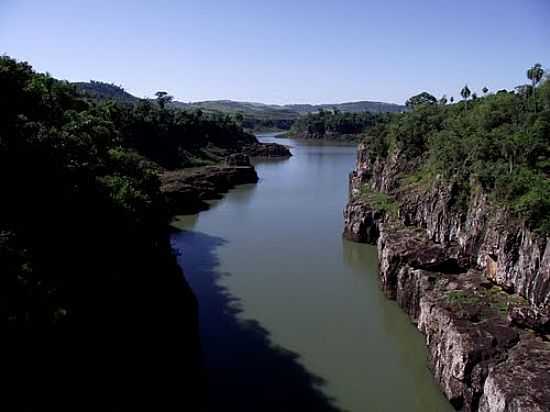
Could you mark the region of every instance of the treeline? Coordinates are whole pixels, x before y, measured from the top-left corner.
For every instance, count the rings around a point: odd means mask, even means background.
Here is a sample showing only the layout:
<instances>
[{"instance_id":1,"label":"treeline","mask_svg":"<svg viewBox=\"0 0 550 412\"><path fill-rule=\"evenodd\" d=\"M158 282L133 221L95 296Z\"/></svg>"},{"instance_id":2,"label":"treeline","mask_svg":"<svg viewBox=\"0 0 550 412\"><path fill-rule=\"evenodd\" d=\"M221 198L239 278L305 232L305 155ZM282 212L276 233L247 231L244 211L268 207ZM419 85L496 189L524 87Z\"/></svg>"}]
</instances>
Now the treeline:
<instances>
[{"instance_id":1,"label":"treeline","mask_svg":"<svg viewBox=\"0 0 550 412\"><path fill-rule=\"evenodd\" d=\"M508 208L519 217L526 219L531 227L541 233L550 234L550 81L542 81L544 72L540 65L536 65L527 72L532 84L517 87L515 91L500 91L492 95L484 88L485 97L479 97L466 86L461 91L462 101L449 105L446 98L439 100L425 92L410 99L407 104L411 110L394 118L382 127L371 130L366 140L369 146L371 159L385 157L396 149L415 166L415 171L405 181L429 182L437 175L455 184L458 206L465 206L472 191L480 189L488 193L495 204Z\"/></svg>"},{"instance_id":2,"label":"treeline","mask_svg":"<svg viewBox=\"0 0 550 412\"><path fill-rule=\"evenodd\" d=\"M103 111L106 117L112 122L118 133L123 145L136 151L164 168L171 169L194 166L217 162L230 152L239 151L243 145L258 142L254 136L245 132L229 115L213 114L206 114L199 110L190 111L186 110L171 109L161 100L167 98L163 95L157 102L143 101L136 105L127 105L123 106L110 102L102 102L97 105L97 110Z\"/></svg>"},{"instance_id":3,"label":"treeline","mask_svg":"<svg viewBox=\"0 0 550 412\"><path fill-rule=\"evenodd\" d=\"M49 394L27 394L23 399L68 400L71 391L95 391L79 398L104 401L114 387L116 399L137 402L161 387L166 403L173 395L181 406L197 395L198 347L195 300L180 271L169 245L169 222L171 217L160 189L159 170L189 166L218 160L244 143L257 141L226 116L209 117L199 111L185 112L166 108L167 94L160 94L156 102L145 101L133 106L82 97L71 84L33 71L32 67L5 56L0 58L0 180L2 198L0 205L0 302L10 336L27 336L12 348L8 375L20 390L50 390ZM98 374L98 382L87 382Z\"/></svg>"},{"instance_id":4,"label":"treeline","mask_svg":"<svg viewBox=\"0 0 550 412\"><path fill-rule=\"evenodd\" d=\"M259 132L266 131L272 131L289 130L296 120L292 118L268 119L260 118L248 115L244 116L238 114L233 117L244 128L250 130Z\"/></svg>"},{"instance_id":5,"label":"treeline","mask_svg":"<svg viewBox=\"0 0 550 412\"><path fill-rule=\"evenodd\" d=\"M144 101L136 105L126 105L104 100L95 101L82 96L68 83L33 71L30 65L0 56L0 114L0 175L3 199L0 205L0 269L6 292L2 297L7 308L9 324L14 326L53 325L71 320L75 314L72 305L77 303L71 294L77 289L84 294L92 293L78 287L82 282L101 283L108 289L110 280L121 279L124 267L144 255L137 252L144 249L161 255L167 250L166 233L170 217L159 188L158 170L179 168L217 161L244 144L256 142L255 137L246 133L227 116L204 116L201 111L182 111L166 108L167 95L161 94L156 102ZM94 259L90 264L80 265L93 253Z\"/></svg>"},{"instance_id":6,"label":"treeline","mask_svg":"<svg viewBox=\"0 0 550 412\"><path fill-rule=\"evenodd\" d=\"M290 136L302 138L321 139L355 139L372 128L388 122L394 115L387 113L381 113L377 114L368 112L358 113L341 112L336 109L329 111L321 109L318 113L308 114L299 118L292 127L289 133Z\"/></svg>"}]
</instances>

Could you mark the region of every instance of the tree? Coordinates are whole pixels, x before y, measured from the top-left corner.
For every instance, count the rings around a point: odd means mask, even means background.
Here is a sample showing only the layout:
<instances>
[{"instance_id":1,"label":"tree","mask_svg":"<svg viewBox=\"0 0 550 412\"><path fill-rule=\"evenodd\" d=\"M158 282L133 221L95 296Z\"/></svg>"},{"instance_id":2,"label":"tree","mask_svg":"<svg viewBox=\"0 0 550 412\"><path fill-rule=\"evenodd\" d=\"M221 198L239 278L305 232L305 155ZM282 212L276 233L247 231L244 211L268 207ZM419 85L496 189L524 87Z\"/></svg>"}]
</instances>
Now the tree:
<instances>
[{"instance_id":1,"label":"tree","mask_svg":"<svg viewBox=\"0 0 550 412\"><path fill-rule=\"evenodd\" d=\"M532 81L533 94L534 106L535 112L537 112L536 91L536 87L539 82L540 82L544 75L544 69L543 69L541 64L540 63L536 63L535 65L527 70L527 75L528 79Z\"/></svg>"},{"instance_id":2,"label":"tree","mask_svg":"<svg viewBox=\"0 0 550 412\"><path fill-rule=\"evenodd\" d=\"M167 103L171 102L173 99L173 97L169 95L166 91L159 91L155 93L157 100L158 106L162 109L164 109Z\"/></svg>"},{"instance_id":3,"label":"tree","mask_svg":"<svg viewBox=\"0 0 550 412\"><path fill-rule=\"evenodd\" d=\"M484 94L488 94L487 93L489 89L487 87L483 87L482 91Z\"/></svg>"},{"instance_id":4,"label":"tree","mask_svg":"<svg viewBox=\"0 0 550 412\"><path fill-rule=\"evenodd\" d=\"M467 83L462 90L460 92L462 97L465 101L465 110L467 110L467 101L471 94L471 92L467 85Z\"/></svg>"},{"instance_id":5,"label":"tree","mask_svg":"<svg viewBox=\"0 0 550 412\"><path fill-rule=\"evenodd\" d=\"M528 100L533 93L533 88L530 84L526 84L515 87L516 93L521 96L525 99ZM499 91L500 94L503 91Z\"/></svg>"},{"instance_id":6,"label":"tree","mask_svg":"<svg viewBox=\"0 0 550 412\"><path fill-rule=\"evenodd\" d=\"M244 117L242 113L239 113L235 114L234 118L236 122L240 124L244 121Z\"/></svg>"},{"instance_id":7,"label":"tree","mask_svg":"<svg viewBox=\"0 0 550 412\"><path fill-rule=\"evenodd\" d=\"M454 98L452 95L450 98L450 102L453 103L454 103Z\"/></svg>"},{"instance_id":8,"label":"tree","mask_svg":"<svg viewBox=\"0 0 550 412\"><path fill-rule=\"evenodd\" d=\"M439 101L440 104L442 105L446 105L448 100L447 99L446 95L443 95Z\"/></svg>"},{"instance_id":9,"label":"tree","mask_svg":"<svg viewBox=\"0 0 550 412\"><path fill-rule=\"evenodd\" d=\"M477 93L473 92L475 93L472 93L472 100L477 100L478 96L477 97Z\"/></svg>"},{"instance_id":10,"label":"tree","mask_svg":"<svg viewBox=\"0 0 550 412\"><path fill-rule=\"evenodd\" d=\"M432 95L427 92L423 92L419 94L414 96L413 96L406 101L405 105L410 108L413 109L421 105L430 105L435 104L437 103L437 99Z\"/></svg>"}]
</instances>

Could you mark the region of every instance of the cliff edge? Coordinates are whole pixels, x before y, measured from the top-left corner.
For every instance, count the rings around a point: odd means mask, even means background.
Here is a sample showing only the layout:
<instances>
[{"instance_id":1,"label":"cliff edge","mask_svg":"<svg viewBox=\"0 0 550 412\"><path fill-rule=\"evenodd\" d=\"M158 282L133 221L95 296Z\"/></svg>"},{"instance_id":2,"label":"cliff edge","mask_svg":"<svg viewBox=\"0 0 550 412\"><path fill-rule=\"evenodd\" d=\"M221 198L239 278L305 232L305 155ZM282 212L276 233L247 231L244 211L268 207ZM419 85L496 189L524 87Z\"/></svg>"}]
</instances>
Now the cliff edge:
<instances>
[{"instance_id":1,"label":"cliff edge","mask_svg":"<svg viewBox=\"0 0 550 412\"><path fill-rule=\"evenodd\" d=\"M490 412L519 411L550 411L550 252L550 239L531 230L527 225L504 208L496 207L482 190L472 190L468 199L461 199L454 185L436 175L428 181L416 182L406 178L417 165L404 157L398 148L394 148L386 157L372 156L368 143L359 144L357 166L350 176L350 200L344 212L345 222L344 236L350 240L377 244L380 282L386 296L397 301L425 336L431 370L446 396L457 410Z\"/></svg>"}]
</instances>

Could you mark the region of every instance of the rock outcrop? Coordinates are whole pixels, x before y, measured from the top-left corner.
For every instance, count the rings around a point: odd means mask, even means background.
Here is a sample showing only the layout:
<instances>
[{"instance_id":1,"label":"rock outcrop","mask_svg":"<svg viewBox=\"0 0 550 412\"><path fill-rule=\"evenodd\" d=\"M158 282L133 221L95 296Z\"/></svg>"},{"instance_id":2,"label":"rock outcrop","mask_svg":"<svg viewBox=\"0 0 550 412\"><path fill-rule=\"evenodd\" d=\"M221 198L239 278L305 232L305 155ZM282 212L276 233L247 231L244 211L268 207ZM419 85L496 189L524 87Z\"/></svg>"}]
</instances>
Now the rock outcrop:
<instances>
[{"instance_id":1,"label":"rock outcrop","mask_svg":"<svg viewBox=\"0 0 550 412\"><path fill-rule=\"evenodd\" d=\"M533 233L521 222L515 220L506 211L493 207L482 192L474 193L464 207L458 207L453 185L444 183L437 178L429 184L405 184L400 178L416 165L401 160L400 153L396 151L383 160L369 158L368 147L360 144L357 167L350 176L350 201L345 211L345 236L351 240L376 244L378 249L380 281L386 296L397 301L425 336L428 349L430 368L446 396L457 409L490 412L533 411L550 411L550 240ZM398 206L398 214L390 214L376 209L364 195L365 188L391 196Z\"/></svg>"},{"instance_id":2,"label":"rock outcrop","mask_svg":"<svg viewBox=\"0 0 550 412\"><path fill-rule=\"evenodd\" d=\"M235 154L226 158L224 166L211 166L176 170L163 173L161 177L162 184L161 189L164 194L171 209L174 214L192 214L209 208L207 200L219 199L223 193L239 184L256 183L258 179L257 173L245 154Z\"/></svg>"},{"instance_id":3,"label":"rock outcrop","mask_svg":"<svg viewBox=\"0 0 550 412\"><path fill-rule=\"evenodd\" d=\"M277 158L284 157L291 157L292 155L289 149L285 146L280 144L274 143L256 143L247 145L242 148L242 152L247 155L251 157Z\"/></svg>"}]
</instances>

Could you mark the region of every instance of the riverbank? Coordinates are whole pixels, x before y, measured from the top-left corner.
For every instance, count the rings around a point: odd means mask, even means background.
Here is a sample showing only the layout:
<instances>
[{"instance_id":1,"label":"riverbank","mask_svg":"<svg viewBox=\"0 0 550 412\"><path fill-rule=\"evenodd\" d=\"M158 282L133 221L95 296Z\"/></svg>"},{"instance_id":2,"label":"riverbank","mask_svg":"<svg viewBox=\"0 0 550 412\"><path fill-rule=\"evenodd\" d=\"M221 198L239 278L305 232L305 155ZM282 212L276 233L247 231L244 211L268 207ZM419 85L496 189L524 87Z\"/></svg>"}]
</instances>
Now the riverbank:
<instances>
[{"instance_id":1,"label":"riverbank","mask_svg":"<svg viewBox=\"0 0 550 412\"><path fill-rule=\"evenodd\" d=\"M232 154L225 158L223 164L166 171L161 174L161 188L173 215L192 214L209 209L208 200L220 199L223 194L238 185L258 182L258 176L254 167L250 162L250 157L271 159L280 158L287 158L293 155L286 146L273 143L257 143L242 148L242 153Z\"/></svg>"},{"instance_id":2,"label":"riverbank","mask_svg":"<svg viewBox=\"0 0 550 412\"><path fill-rule=\"evenodd\" d=\"M243 412L278 411L361 412L368 410L421 412L428 411L446 412L453 409L439 390L426 367L426 351L421 335L397 306L386 299L377 287L376 250L370 246L343 241L340 234L342 222L341 211L346 202L347 188L342 184L355 160L356 146L319 144L291 139L293 157L276 161L253 161L262 184L239 186L227 193L221 201L210 202L210 208L198 214L178 218L177 227L181 230L172 233L172 244L189 282L199 301L201 337L211 410L233 410ZM271 134L257 137L263 142L273 142L277 139Z\"/></svg>"},{"instance_id":3,"label":"riverbank","mask_svg":"<svg viewBox=\"0 0 550 412\"><path fill-rule=\"evenodd\" d=\"M459 214L453 207L452 189L436 182L428 188L415 186L403 187L399 185L400 174L407 165L400 163L399 153L390 154L387 159L369 160L368 146L360 144L357 165L350 177L350 201L345 210L345 237L354 241L377 244L380 282L385 295L398 303L425 337L429 352L429 364L436 380L455 408L467 411L545 411L550 409L550 395L547 390L550 380L550 241L532 232L512 219L503 211L493 210L482 193L475 194L468 204L466 215Z\"/></svg>"},{"instance_id":4,"label":"riverbank","mask_svg":"<svg viewBox=\"0 0 550 412\"><path fill-rule=\"evenodd\" d=\"M284 133L277 136L277 138L282 138L280 139L288 138L311 141L329 143L339 143L358 144L362 138L362 134L347 134L327 133L321 137L318 135L306 133Z\"/></svg>"}]
</instances>

